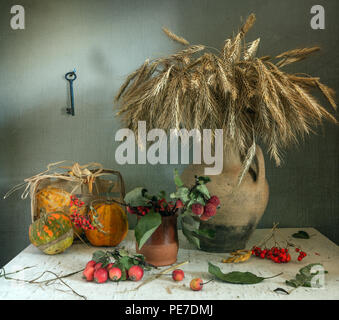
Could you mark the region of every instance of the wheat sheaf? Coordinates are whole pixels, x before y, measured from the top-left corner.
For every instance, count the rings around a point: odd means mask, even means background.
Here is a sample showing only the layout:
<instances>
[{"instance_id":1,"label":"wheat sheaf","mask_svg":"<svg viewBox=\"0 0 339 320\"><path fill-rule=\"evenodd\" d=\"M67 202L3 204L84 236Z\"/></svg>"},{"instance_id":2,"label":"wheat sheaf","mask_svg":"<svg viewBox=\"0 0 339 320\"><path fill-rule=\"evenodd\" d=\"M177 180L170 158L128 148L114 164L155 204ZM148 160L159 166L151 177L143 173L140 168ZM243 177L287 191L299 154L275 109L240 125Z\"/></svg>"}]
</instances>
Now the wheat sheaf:
<instances>
[{"instance_id":1,"label":"wheat sheaf","mask_svg":"<svg viewBox=\"0 0 339 320\"><path fill-rule=\"evenodd\" d=\"M324 119L337 123L335 117L324 108L310 92L311 89L318 89L335 110L336 104L333 90L320 82L319 78L301 74L289 74L282 70L285 66L302 60L320 49L318 47L295 49L284 52L276 56L255 57L261 39L247 43L244 37L255 22L255 15L251 14L235 36L226 40L219 54L210 53L204 45L192 45L185 39L164 28L162 29L168 37L184 46L182 50L169 56L150 61L148 60L126 79L115 98L118 110L117 114L128 128L137 133L138 121L146 121L148 129L161 128L168 132L170 128L203 129L223 129L225 145L230 143L238 148L244 162L244 172L247 170L255 154L256 141L260 140L266 145L270 155L279 166L281 159L281 151L292 143L297 143L299 139L312 132L312 127L322 123Z\"/></svg>"}]
</instances>

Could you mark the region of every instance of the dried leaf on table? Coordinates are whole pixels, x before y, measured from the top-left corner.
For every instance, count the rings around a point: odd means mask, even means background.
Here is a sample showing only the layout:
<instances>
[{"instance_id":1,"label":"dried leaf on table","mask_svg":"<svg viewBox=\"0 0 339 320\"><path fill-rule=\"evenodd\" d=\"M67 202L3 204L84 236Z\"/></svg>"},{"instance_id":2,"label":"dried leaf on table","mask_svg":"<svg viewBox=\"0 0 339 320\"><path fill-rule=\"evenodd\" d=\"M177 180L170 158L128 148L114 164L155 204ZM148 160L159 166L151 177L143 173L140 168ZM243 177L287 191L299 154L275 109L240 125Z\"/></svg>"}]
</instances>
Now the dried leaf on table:
<instances>
[{"instance_id":1,"label":"dried leaf on table","mask_svg":"<svg viewBox=\"0 0 339 320\"><path fill-rule=\"evenodd\" d=\"M225 259L222 260L223 263L235 263L244 262L250 259L252 252L251 250L238 250L229 254L231 255L229 258Z\"/></svg>"}]
</instances>

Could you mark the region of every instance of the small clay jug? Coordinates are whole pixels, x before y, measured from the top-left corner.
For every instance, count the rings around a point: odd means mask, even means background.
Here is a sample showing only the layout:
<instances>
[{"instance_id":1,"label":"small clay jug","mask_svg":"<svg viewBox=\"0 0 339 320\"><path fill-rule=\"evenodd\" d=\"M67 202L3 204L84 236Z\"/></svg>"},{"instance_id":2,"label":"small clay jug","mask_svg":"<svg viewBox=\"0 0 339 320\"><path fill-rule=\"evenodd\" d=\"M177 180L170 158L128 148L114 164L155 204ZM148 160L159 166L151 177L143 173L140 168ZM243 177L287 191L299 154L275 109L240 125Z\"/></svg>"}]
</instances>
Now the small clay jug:
<instances>
[{"instance_id":1,"label":"small clay jug","mask_svg":"<svg viewBox=\"0 0 339 320\"><path fill-rule=\"evenodd\" d=\"M225 148L223 156L223 170L221 174L208 176L212 179L207 185L211 195L217 195L220 200L221 206L216 215L211 219L200 224L200 229L213 229L216 234L215 239L200 238L200 246L202 250L210 252L229 252L238 249L244 249L249 238L252 234L265 211L268 202L269 194L269 187L265 175L265 164L262 150L258 145L256 148L256 155L249 170L245 175L240 185L238 187L238 178L242 170L242 163L240 155L236 148L232 147ZM201 164L199 165L191 165L186 168L182 175L183 182L187 185L194 183L194 176L204 176L204 168L209 165Z\"/></svg>"},{"instance_id":2,"label":"small clay jug","mask_svg":"<svg viewBox=\"0 0 339 320\"><path fill-rule=\"evenodd\" d=\"M144 255L146 262L158 267L170 265L176 262L179 247L177 225L177 215L173 215L169 216L162 216L162 223L145 243L140 250L136 242L136 252ZM138 219L142 219L142 217L138 217Z\"/></svg>"}]
</instances>

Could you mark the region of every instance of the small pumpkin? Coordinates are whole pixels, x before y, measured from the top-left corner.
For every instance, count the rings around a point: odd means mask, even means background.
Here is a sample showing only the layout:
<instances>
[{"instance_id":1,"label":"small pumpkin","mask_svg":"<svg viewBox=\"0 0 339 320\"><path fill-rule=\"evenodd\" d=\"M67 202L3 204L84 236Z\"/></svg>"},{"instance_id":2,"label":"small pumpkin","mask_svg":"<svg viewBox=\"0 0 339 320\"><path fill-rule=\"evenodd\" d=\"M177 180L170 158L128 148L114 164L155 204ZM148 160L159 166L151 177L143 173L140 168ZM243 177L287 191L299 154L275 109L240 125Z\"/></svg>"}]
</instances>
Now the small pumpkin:
<instances>
[{"instance_id":1,"label":"small pumpkin","mask_svg":"<svg viewBox=\"0 0 339 320\"><path fill-rule=\"evenodd\" d=\"M128 221L127 216L123 209L117 203L111 202L100 202L93 205L89 213L90 220L93 225L98 224L101 226L92 230L85 230L85 234L90 243L94 246L115 246L119 244L126 236L128 231Z\"/></svg>"},{"instance_id":2,"label":"small pumpkin","mask_svg":"<svg viewBox=\"0 0 339 320\"><path fill-rule=\"evenodd\" d=\"M72 210L78 208L75 206L70 207L71 195L70 193L62 189L50 186L42 189L36 194L36 204L38 215L38 219L41 213L41 212L48 213L59 211L61 211L70 216L72 214ZM80 235L84 232L81 228L78 228L73 225L73 228L76 233ZM81 215L85 215L87 210L86 207L83 207L77 212Z\"/></svg>"},{"instance_id":3,"label":"small pumpkin","mask_svg":"<svg viewBox=\"0 0 339 320\"><path fill-rule=\"evenodd\" d=\"M72 223L69 217L65 214L61 212L57 212L53 213L49 213L42 216L29 226L29 238L32 244L38 248L46 254L50 254L51 255L63 252L73 243L73 232Z\"/></svg>"}]
</instances>

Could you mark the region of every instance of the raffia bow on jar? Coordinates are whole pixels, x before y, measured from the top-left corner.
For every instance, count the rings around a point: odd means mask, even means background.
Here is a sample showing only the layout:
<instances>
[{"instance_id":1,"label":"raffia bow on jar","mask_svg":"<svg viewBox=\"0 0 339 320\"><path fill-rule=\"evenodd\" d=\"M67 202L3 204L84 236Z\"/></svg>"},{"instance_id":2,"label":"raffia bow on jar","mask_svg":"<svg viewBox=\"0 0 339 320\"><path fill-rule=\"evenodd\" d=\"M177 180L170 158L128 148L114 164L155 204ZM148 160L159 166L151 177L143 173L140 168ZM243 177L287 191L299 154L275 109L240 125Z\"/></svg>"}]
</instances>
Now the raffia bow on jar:
<instances>
[{"instance_id":1,"label":"raffia bow on jar","mask_svg":"<svg viewBox=\"0 0 339 320\"><path fill-rule=\"evenodd\" d=\"M32 222L39 218L41 213L61 211L71 214L73 210L71 201L71 195L76 195L88 205L94 200L101 199L114 199L122 202L125 195L125 191L124 182L120 172L108 169L104 169L100 163L93 162L83 165L76 162L68 166L58 166L67 161L61 161L47 164L47 170L31 177L25 179L23 183L17 185L7 192L3 199L5 199L16 191L24 187L25 188L20 198L25 199L30 195L31 201L31 212ZM108 176L110 179L103 178Z\"/></svg>"}]
</instances>

